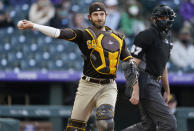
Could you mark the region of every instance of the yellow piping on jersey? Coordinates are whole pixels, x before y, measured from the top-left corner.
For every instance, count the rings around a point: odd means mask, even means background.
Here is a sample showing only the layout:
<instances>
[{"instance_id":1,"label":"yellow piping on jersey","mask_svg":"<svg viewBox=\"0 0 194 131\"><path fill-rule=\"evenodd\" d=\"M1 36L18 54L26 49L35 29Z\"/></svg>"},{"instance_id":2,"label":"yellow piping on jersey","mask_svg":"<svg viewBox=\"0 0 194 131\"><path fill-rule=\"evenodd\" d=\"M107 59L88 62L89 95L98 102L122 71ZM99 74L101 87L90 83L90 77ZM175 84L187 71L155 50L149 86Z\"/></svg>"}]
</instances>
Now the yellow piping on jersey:
<instances>
[{"instance_id":1,"label":"yellow piping on jersey","mask_svg":"<svg viewBox=\"0 0 194 131\"><path fill-rule=\"evenodd\" d=\"M131 56L129 56L121 60L124 61L129 58L134 58Z\"/></svg>"},{"instance_id":2,"label":"yellow piping on jersey","mask_svg":"<svg viewBox=\"0 0 194 131\"><path fill-rule=\"evenodd\" d=\"M77 36L77 35L74 30L70 29L68 30L71 30L75 35L73 38L65 39L69 41L74 40Z\"/></svg>"},{"instance_id":3,"label":"yellow piping on jersey","mask_svg":"<svg viewBox=\"0 0 194 131\"><path fill-rule=\"evenodd\" d=\"M87 29L85 29L90 35L94 41L94 43L96 43L95 39L91 32Z\"/></svg>"}]
</instances>

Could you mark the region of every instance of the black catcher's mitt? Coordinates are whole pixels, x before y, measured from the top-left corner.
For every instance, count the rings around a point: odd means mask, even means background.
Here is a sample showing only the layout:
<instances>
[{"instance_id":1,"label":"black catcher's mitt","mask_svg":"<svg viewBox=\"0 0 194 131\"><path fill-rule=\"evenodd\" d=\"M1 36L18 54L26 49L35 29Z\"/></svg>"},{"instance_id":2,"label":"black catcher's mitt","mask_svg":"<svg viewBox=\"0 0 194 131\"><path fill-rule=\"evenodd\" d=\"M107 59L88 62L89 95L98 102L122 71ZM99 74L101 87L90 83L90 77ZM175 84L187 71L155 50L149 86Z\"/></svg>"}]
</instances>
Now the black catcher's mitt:
<instances>
[{"instance_id":1,"label":"black catcher's mitt","mask_svg":"<svg viewBox=\"0 0 194 131\"><path fill-rule=\"evenodd\" d=\"M123 70L126 81L126 86L129 87L133 87L136 83L138 79L138 75L139 75L136 62L133 60L129 60L131 61L123 62L122 65L122 70Z\"/></svg>"}]
</instances>

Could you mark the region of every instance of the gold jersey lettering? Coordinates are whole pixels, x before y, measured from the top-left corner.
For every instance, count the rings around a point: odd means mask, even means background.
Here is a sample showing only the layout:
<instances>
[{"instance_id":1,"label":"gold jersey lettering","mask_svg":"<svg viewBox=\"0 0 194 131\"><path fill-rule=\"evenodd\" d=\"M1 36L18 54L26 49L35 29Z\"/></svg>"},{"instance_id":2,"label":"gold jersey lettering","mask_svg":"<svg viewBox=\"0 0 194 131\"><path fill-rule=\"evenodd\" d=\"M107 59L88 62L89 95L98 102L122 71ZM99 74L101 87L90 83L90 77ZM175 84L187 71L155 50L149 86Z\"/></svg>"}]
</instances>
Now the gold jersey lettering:
<instances>
[{"instance_id":1,"label":"gold jersey lettering","mask_svg":"<svg viewBox=\"0 0 194 131\"><path fill-rule=\"evenodd\" d=\"M87 45L89 50L90 49L95 48L95 44L94 40L87 40Z\"/></svg>"}]
</instances>

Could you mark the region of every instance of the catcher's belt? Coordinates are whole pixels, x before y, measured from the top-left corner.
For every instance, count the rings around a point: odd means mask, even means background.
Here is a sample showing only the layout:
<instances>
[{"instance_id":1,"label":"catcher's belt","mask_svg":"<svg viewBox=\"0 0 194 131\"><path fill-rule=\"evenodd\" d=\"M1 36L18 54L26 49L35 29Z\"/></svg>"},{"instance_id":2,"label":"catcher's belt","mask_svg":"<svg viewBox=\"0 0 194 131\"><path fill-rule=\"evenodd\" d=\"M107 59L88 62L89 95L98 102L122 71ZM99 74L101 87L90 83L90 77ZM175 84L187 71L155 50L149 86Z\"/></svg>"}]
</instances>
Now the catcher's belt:
<instances>
[{"instance_id":1,"label":"catcher's belt","mask_svg":"<svg viewBox=\"0 0 194 131\"><path fill-rule=\"evenodd\" d=\"M99 84L108 84L114 81L114 79L95 79L84 75L83 77L82 75L82 79L87 81Z\"/></svg>"}]
</instances>

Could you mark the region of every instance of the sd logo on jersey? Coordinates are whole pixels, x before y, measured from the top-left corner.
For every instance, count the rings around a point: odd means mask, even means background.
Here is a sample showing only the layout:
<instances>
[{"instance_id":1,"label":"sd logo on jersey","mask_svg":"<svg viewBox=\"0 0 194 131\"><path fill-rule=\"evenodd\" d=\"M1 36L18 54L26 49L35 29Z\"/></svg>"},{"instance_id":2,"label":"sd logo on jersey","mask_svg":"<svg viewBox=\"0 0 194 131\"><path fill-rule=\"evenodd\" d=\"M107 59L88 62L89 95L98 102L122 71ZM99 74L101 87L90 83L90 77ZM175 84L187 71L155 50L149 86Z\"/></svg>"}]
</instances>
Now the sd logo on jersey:
<instances>
[{"instance_id":1,"label":"sd logo on jersey","mask_svg":"<svg viewBox=\"0 0 194 131\"><path fill-rule=\"evenodd\" d=\"M95 48L95 41L93 40L87 40L87 43L88 49L92 49Z\"/></svg>"}]
</instances>

